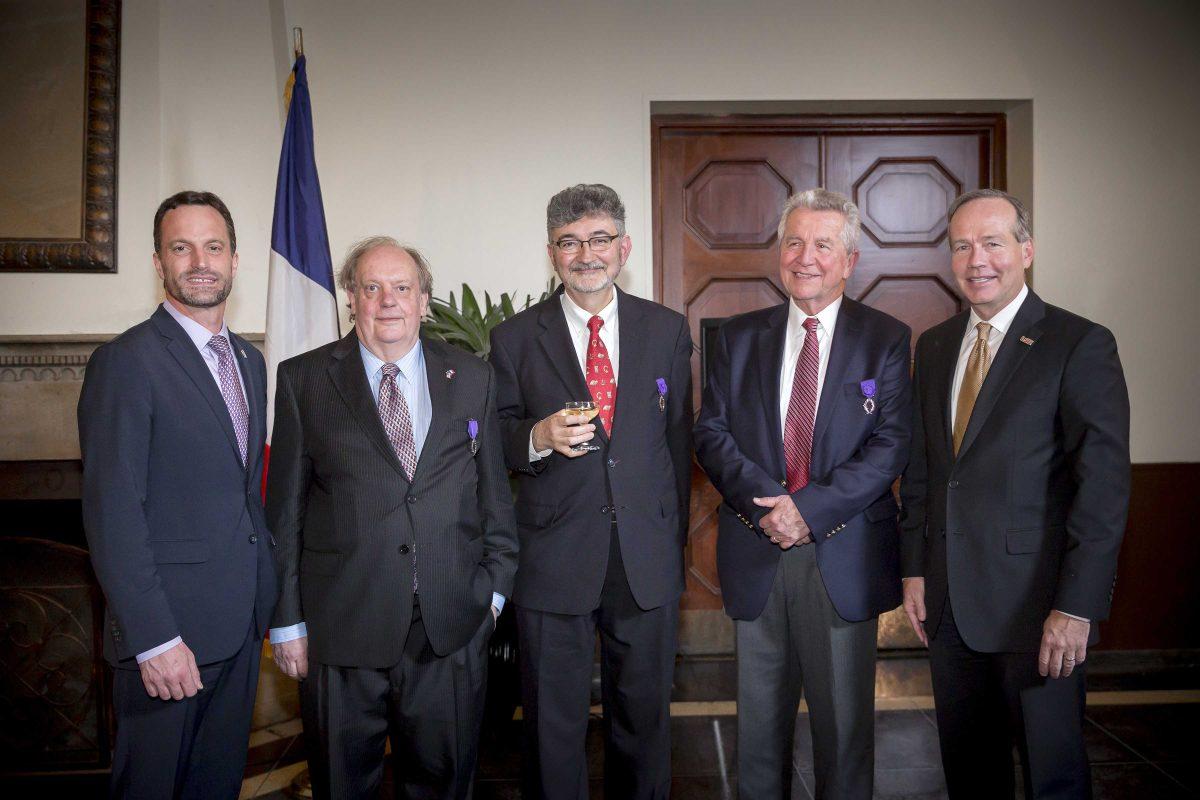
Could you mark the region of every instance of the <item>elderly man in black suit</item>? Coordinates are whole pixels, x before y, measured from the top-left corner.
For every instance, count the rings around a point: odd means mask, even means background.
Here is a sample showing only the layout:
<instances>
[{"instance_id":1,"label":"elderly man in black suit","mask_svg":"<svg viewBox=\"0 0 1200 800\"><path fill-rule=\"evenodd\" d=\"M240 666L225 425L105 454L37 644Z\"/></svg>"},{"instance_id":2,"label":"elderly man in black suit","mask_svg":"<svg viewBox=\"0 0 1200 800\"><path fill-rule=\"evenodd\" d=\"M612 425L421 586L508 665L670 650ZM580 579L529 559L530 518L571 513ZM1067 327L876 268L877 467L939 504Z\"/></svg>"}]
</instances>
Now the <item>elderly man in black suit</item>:
<instances>
[{"instance_id":1,"label":"elderly man in black suit","mask_svg":"<svg viewBox=\"0 0 1200 800\"><path fill-rule=\"evenodd\" d=\"M1026 288L1024 277L1035 256L1029 215L1018 199L998 190L978 190L955 199L948 212L952 270L971 308L924 333L916 346L913 454L902 483L904 606L915 631L928 646L947 787L952 798L1012 798L1015 790L1011 747L1018 744L1027 798L1090 798L1090 774L1083 739L1085 657L1110 606L1118 553L1125 525L1130 486L1128 393L1114 338L1106 328L1046 303Z\"/></svg>"},{"instance_id":2,"label":"elderly man in black suit","mask_svg":"<svg viewBox=\"0 0 1200 800\"><path fill-rule=\"evenodd\" d=\"M114 668L114 705L117 727L111 786L114 796L145 798L226 798L238 795L244 767L263 636L275 602L276 582L260 491L265 423L265 367L262 355L225 325L224 312L238 264L234 224L225 203L209 192L182 191L163 201L154 217L154 263L167 297L151 317L95 351L88 365L78 410L83 469L83 515L92 561L108 602L103 651Z\"/></svg>"},{"instance_id":3,"label":"elderly man in black suit","mask_svg":"<svg viewBox=\"0 0 1200 800\"><path fill-rule=\"evenodd\" d=\"M547 208L548 254L564 287L554 295L495 328L491 340L491 361L499 378L498 407L507 464L519 473L517 516L522 548L515 592L520 647L525 734L524 791L527 798L587 798L588 780L584 747L597 628L600 634L606 797L666 798L670 784L669 694L672 681L690 485L692 409L690 375L691 339L685 318L663 306L628 295L613 285L633 246L625 231L625 209L615 191L601 184L579 184L554 195ZM562 413L568 401L594 401L596 418Z\"/></svg>"},{"instance_id":4,"label":"elderly man in black suit","mask_svg":"<svg viewBox=\"0 0 1200 800\"><path fill-rule=\"evenodd\" d=\"M496 418L496 379L487 363L451 345L419 337L432 289L432 276L422 254L387 237L373 237L352 247L338 279L348 294L355 327L345 338L280 364L267 502L268 517L279 542L280 597L271 634L275 659L287 674L300 678L303 719L314 792L319 798L374 798L380 785L386 739L391 736L396 792L399 797L464 798L471 794L486 684L486 646L505 597L511 592L517 547L511 497Z\"/></svg>"}]
</instances>

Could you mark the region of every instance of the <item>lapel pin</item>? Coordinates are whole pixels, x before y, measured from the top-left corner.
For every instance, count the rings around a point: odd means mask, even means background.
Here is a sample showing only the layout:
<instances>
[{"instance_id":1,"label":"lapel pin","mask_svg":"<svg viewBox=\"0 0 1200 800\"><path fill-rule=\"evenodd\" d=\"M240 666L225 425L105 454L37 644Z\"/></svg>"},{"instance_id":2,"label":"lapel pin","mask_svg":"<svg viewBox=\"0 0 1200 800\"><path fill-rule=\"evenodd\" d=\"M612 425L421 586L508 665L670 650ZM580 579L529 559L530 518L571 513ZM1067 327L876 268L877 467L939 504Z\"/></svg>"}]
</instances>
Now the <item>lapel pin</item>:
<instances>
[{"instance_id":1,"label":"lapel pin","mask_svg":"<svg viewBox=\"0 0 1200 800\"><path fill-rule=\"evenodd\" d=\"M447 380L452 380L455 374L455 369L449 369L445 371L444 375Z\"/></svg>"},{"instance_id":2,"label":"lapel pin","mask_svg":"<svg viewBox=\"0 0 1200 800\"><path fill-rule=\"evenodd\" d=\"M1034 344L1034 340L1026 336L1020 336L1020 342L1025 345L1029 346Z\"/></svg>"},{"instance_id":3,"label":"lapel pin","mask_svg":"<svg viewBox=\"0 0 1200 800\"><path fill-rule=\"evenodd\" d=\"M860 382L860 389L865 398L863 405L864 410L868 415L873 414L876 407L874 397L878 391L875 379L869 379Z\"/></svg>"},{"instance_id":4,"label":"lapel pin","mask_svg":"<svg viewBox=\"0 0 1200 800\"><path fill-rule=\"evenodd\" d=\"M660 412L665 412L666 400L668 391L668 387L665 379L660 377L656 379L656 384L658 391L658 404Z\"/></svg>"},{"instance_id":5,"label":"lapel pin","mask_svg":"<svg viewBox=\"0 0 1200 800\"><path fill-rule=\"evenodd\" d=\"M244 349L240 348L239 347L239 351L240 353L242 358L247 358L246 354Z\"/></svg>"},{"instance_id":6,"label":"lapel pin","mask_svg":"<svg viewBox=\"0 0 1200 800\"><path fill-rule=\"evenodd\" d=\"M470 450L472 455L475 455L478 451L478 439L477 439L479 427L476 419L472 418L468 420L467 427L467 431L470 438Z\"/></svg>"}]
</instances>

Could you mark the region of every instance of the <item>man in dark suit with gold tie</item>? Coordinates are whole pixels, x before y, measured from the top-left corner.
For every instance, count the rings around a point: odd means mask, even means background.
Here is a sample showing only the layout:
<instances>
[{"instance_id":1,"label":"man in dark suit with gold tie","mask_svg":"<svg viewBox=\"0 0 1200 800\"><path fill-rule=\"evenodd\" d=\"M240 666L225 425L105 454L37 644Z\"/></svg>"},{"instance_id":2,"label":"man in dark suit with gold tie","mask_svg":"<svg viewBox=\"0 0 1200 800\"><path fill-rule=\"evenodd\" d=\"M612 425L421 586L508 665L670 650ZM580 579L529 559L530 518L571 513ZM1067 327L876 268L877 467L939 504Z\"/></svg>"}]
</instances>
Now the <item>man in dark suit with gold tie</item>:
<instances>
[{"instance_id":1,"label":"man in dark suit with gold tie","mask_svg":"<svg viewBox=\"0 0 1200 800\"><path fill-rule=\"evenodd\" d=\"M419 337L432 289L432 274L420 253L387 237L374 237L355 244L340 271L339 283L348 294L355 328L342 339L280 364L266 509L279 543L280 597L271 633L275 659L285 673L300 679L306 745L316 797L374 798L380 785L386 740L390 737L397 797L464 798L471 793L486 684L486 645L513 580L516 563L516 531L496 416L496 380L487 363L451 345Z\"/></svg>"},{"instance_id":2,"label":"man in dark suit with gold tie","mask_svg":"<svg viewBox=\"0 0 1200 800\"><path fill-rule=\"evenodd\" d=\"M1128 392L1113 336L1106 328L1044 302L1024 285L1034 254L1030 215L1018 199L998 190L978 190L955 199L948 212L952 270L970 309L925 332L916 346L913 454L901 485L904 606L916 633L928 644L947 788L952 798L1012 798L1015 790L1011 745L1019 746L1027 798L1090 798L1090 774L1083 739L1085 657L1110 606L1130 486Z\"/></svg>"}]
</instances>

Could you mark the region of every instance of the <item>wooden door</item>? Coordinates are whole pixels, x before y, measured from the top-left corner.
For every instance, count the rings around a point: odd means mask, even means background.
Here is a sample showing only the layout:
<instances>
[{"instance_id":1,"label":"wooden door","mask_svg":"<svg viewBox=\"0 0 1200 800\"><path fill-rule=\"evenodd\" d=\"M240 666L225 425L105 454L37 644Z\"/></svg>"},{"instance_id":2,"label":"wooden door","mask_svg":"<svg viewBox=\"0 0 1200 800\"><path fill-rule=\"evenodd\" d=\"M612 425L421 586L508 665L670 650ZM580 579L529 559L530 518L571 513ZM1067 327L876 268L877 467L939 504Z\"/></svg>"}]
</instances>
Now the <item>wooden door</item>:
<instances>
[{"instance_id":1,"label":"wooden door","mask_svg":"<svg viewBox=\"0 0 1200 800\"><path fill-rule=\"evenodd\" d=\"M846 295L898 317L912 327L914 337L965 307L950 273L945 218L948 203L964 190L1004 186L1004 120L1002 115L926 116L652 117L655 298L687 316L698 351L692 360L696 408L700 406L702 322L776 304L787 298L779 280L776 230L781 206L791 193L819 185L843 193L856 202L862 215L861 258L846 288ZM697 466L694 471L689 543L686 551L687 589L682 602L681 649L684 653L731 651L732 633L717 620L721 602L715 563L717 493ZM898 611L881 618L879 641L881 648L909 647L918 644Z\"/></svg>"}]
</instances>

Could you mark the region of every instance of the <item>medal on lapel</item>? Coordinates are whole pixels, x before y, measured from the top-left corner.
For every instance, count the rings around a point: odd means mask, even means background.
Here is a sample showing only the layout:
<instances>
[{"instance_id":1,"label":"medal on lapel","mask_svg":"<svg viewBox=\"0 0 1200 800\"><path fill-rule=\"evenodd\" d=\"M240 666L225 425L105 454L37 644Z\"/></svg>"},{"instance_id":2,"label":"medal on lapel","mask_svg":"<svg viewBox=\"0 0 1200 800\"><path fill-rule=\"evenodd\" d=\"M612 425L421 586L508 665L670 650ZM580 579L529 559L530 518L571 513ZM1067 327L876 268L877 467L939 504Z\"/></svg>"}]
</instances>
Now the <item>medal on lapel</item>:
<instances>
[{"instance_id":1,"label":"medal on lapel","mask_svg":"<svg viewBox=\"0 0 1200 800\"><path fill-rule=\"evenodd\" d=\"M865 399L863 403L863 409L868 415L873 413L876 407L876 403L874 399L877 391L876 381L873 379L869 379L860 382L860 389Z\"/></svg>"},{"instance_id":2,"label":"medal on lapel","mask_svg":"<svg viewBox=\"0 0 1200 800\"><path fill-rule=\"evenodd\" d=\"M668 387L665 379L660 377L656 379L656 384L658 391L658 405L660 412L665 412L666 400L668 391Z\"/></svg>"},{"instance_id":3,"label":"medal on lapel","mask_svg":"<svg viewBox=\"0 0 1200 800\"><path fill-rule=\"evenodd\" d=\"M476 419L472 418L467 421L467 431L470 438L470 451L473 456L478 453L478 439L477 439L479 427Z\"/></svg>"}]
</instances>

